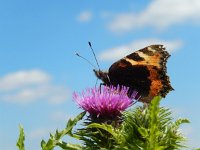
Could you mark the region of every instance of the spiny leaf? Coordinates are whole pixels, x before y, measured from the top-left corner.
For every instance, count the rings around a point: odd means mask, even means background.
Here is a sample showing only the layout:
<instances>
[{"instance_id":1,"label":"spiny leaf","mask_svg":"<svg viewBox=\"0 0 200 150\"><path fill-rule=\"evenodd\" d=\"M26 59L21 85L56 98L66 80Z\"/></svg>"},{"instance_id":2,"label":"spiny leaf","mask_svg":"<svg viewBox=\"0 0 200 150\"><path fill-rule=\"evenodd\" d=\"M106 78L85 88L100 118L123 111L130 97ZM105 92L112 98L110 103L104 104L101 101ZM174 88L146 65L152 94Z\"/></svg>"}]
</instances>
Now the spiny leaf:
<instances>
[{"instance_id":1,"label":"spiny leaf","mask_svg":"<svg viewBox=\"0 0 200 150\"><path fill-rule=\"evenodd\" d=\"M43 150L44 149L46 145L46 143L43 139L41 142L41 146Z\"/></svg>"},{"instance_id":2,"label":"spiny leaf","mask_svg":"<svg viewBox=\"0 0 200 150\"><path fill-rule=\"evenodd\" d=\"M142 127L138 128L139 133L145 138L147 138L149 134L148 131L148 129L143 128L145 127Z\"/></svg>"},{"instance_id":3,"label":"spiny leaf","mask_svg":"<svg viewBox=\"0 0 200 150\"><path fill-rule=\"evenodd\" d=\"M17 143L16 144L19 149L20 150L25 150L24 142L25 140L25 136L24 131L22 126L21 125L19 126L20 132Z\"/></svg>"},{"instance_id":4,"label":"spiny leaf","mask_svg":"<svg viewBox=\"0 0 200 150\"><path fill-rule=\"evenodd\" d=\"M85 116L86 112L85 110L84 112L80 113L77 117L72 120L73 119L69 119L68 122L66 126L65 133L69 133L67 132L71 133L72 129L77 123L79 121Z\"/></svg>"},{"instance_id":5,"label":"spiny leaf","mask_svg":"<svg viewBox=\"0 0 200 150\"><path fill-rule=\"evenodd\" d=\"M179 119L177 120L176 120L174 124L177 126L179 126L184 123L189 123L191 122L187 119Z\"/></svg>"},{"instance_id":6,"label":"spiny leaf","mask_svg":"<svg viewBox=\"0 0 200 150\"><path fill-rule=\"evenodd\" d=\"M89 125L86 127L91 128L99 128L104 130L111 134L116 140L118 138L118 134L117 133L115 129L114 131L114 129L111 125L103 124L93 123Z\"/></svg>"},{"instance_id":7,"label":"spiny leaf","mask_svg":"<svg viewBox=\"0 0 200 150\"><path fill-rule=\"evenodd\" d=\"M159 136L160 132L161 131L157 130L158 121L159 107L159 103L161 99L161 97L157 96L155 96L150 105L150 121L149 136L148 140L149 142L147 147L151 150L152 150L156 149L158 144L157 137Z\"/></svg>"},{"instance_id":8,"label":"spiny leaf","mask_svg":"<svg viewBox=\"0 0 200 150\"><path fill-rule=\"evenodd\" d=\"M61 149L70 150L83 150L81 146L77 144L71 144L63 142L59 142L61 143L58 143L59 147L63 148Z\"/></svg>"},{"instance_id":9,"label":"spiny leaf","mask_svg":"<svg viewBox=\"0 0 200 150\"><path fill-rule=\"evenodd\" d=\"M125 142L118 146L119 147L125 146L129 149L144 150L142 149L151 150L159 149L172 150L179 149L184 147L184 146L183 142L184 138L180 132L178 132L179 124L180 126L182 123L186 123L190 122L186 119L178 119L177 121L173 122L173 118L171 116L171 111L167 108L163 107L159 107L160 97L155 97L152 101L150 105L145 107L140 106L135 108L135 109L127 111L123 113L124 122L122 124L121 129L122 130L118 132L121 133L123 138L126 139L123 141Z\"/></svg>"},{"instance_id":10,"label":"spiny leaf","mask_svg":"<svg viewBox=\"0 0 200 150\"><path fill-rule=\"evenodd\" d=\"M70 144L64 144L64 142L60 139L62 138L66 135L68 135L72 136L72 130L73 128L77 123L79 121L83 118L86 113L87 112L84 112L80 113L77 117L73 119L69 119L68 124L67 122L66 128L59 132L57 129L55 135L51 134L50 133L50 138L47 142L47 144L43 139L41 143L42 150L52 150L55 148L53 147L59 146L66 147ZM67 147L66 149L68 149Z\"/></svg>"}]
</instances>

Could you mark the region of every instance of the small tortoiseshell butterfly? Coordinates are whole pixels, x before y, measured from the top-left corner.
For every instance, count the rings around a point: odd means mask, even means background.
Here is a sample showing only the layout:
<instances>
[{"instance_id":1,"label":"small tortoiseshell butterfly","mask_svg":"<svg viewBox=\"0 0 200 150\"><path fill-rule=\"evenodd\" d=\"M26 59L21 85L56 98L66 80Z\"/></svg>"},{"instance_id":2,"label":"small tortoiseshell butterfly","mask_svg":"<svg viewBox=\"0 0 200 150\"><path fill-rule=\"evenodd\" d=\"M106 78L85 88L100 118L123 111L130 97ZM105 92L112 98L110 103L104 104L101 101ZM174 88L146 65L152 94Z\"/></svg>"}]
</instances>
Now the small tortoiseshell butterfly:
<instances>
[{"instance_id":1,"label":"small tortoiseshell butterfly","mask_svg":"<svg viewBox=\"0 0 200 150\"><path fill-rule=\"evenodd\" d=\"M160 96L165 97L169 91L173 90L173 89L170 84L169 77L166 73L166 62L170 55L169 54L162 45L151 45L132 53L112 64L109 69L108 72L104 72L100 70L94 70L96 76L103 81L103 84L108 86L111 85L115 86L119 85L123 85L124 86L129 87L129 97L131 94L133 90L137 91L140 96L141 96L139 100L140 101L148 103L151 101L154 96Z\"/></svg>"}]
</instances>

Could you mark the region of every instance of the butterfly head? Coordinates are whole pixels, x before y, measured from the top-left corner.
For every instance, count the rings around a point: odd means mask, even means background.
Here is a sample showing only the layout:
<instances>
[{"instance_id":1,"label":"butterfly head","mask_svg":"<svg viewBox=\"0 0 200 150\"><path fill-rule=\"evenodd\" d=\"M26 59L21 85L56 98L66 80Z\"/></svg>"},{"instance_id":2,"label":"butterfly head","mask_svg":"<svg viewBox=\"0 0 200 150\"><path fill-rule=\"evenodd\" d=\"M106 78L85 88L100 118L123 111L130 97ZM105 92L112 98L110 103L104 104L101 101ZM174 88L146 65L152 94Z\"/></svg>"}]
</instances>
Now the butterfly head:
<instances>
[{"instance_id":1,"label":"butterfly head","mask_svg":"<svg viewBox=\"0 0 200 150\"><path fill-rule=\"evenodd\" d=\"M99 70L94 70L96 69L93 70L97 78L98 78L104 82L105 84L110 85L110 80L107 72L106 72Z\"/></svg>"}]
</instances>

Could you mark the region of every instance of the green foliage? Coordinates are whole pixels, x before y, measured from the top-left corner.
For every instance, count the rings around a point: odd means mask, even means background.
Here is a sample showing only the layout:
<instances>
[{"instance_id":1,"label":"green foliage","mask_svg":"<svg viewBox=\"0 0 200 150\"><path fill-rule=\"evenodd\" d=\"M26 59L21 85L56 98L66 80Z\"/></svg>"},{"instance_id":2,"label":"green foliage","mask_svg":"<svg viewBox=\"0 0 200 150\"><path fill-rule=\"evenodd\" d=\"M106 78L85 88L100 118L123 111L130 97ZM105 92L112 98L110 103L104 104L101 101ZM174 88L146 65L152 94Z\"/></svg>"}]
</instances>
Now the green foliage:
<instances>
[{"instance_id":1,"label":"green foliage","mask_svg":"<svg viewBox=\"0 0 200 150\"><path fill-rule=\"evenodd\" d=\"M160 97L155 97L152 101L152 103L148 106L139 107L135 109L132 111L128 111L124 113L124 117L125 119L122 125L122 129L121 130L123 135L125 139L125 142L121 144L121 147L126 147L130 149L134 149L138 150L142 149L151 150L168 150L179 149L182 147L184 147L182 143L184 140L184 138L178 130L179 126L184 123L188 123L190 122L186 119L179 119L174 122L172 122L171 113L168 109L161 107L159 107Z\"/></svg>"},{"instance_id":2,"label":"green foliage","mask_svg":"<svg viewBox=\"0 0 200 150\"><path fill-rule=\"evenodd\" d=\"M46 143L43 139L41 143L42 150L52 150L57 146L63 148L61 149L74 150L80 150L82 149L80 145L76 144L70 144L63 141L62 142L62 138L66 135L73 136L72 130L73 128L77 123L79 121L83 118L86 113L87 112L83 112L79 114L76 118L72 120L73 119L69 119L68 124L67 122L66 128L61 131L56 130L56 132L53 136L53 134L50 134L50 137L48 141Z\"/></svg>"},{"instance_id":3,"label":"green foliage","mask_svg":"<svg viewBox=\"0 0 200 150\"><path fill-rule=\"evenodd\" d=\"M50 134L50 138L46 141L42 140L41 144L42 150L52 150L56 147L59 147L64 150L94 150L98 149L103 150L128 150L132 149L137 150L174 150L179 149L184 147L183 142L185 139L182 134L178 131L179 127L184 123L189 123L188 119L180 119L173 121L170 110L159 106L160 97L155 97L149 105L140 106L128 111L124 112L121 119L117 122L116 120L110 120L104 123L98 123L91 120L85 122L81 129L73 130L75 125L85 116L86 112L83 112L74 119L69 119L65 129L61 131L56 130L55 134ZM17 144L19 150L25 150L24 146L24 142L25 138L23 129L20 125L20 131L19 138ZM76 139L81 140L83 144L71 144L64 141L61 139L66 136L69 136Z\"/></svg>"},{"instance_id":4,"label":"green foliage","mask_svg":"<svg viewBox=\"0 0 200 150\"><path fill-rule=\"evenodd\" d=\"M24 131L22 126L21 125L19 126L20 132L17 143L16 142L16 146L17 146L19 150L25 150L24 142L25 140L25 136Z\"/></svg>"},{"instance_id":5,"label":"green foliage","mask_svg":"<svg viewBox=\"0 0 200 150\"><path fill-rule=\"evenodd\" d=\"M171 113L168 109L159 106L160 97L155 97L150 105L141 107L141 106L129 111L126 111L123 116L124 119L122 124L117 128L107 124L103 123L90 123L84 128L80 130L77 134L81 137L80 140L84 141L85 149L102 149L100 148L109 149L120 149L124 150L128 149L141 150L168 150L179 149L184 147L182 142L185 140L181 133L180 134L178 130L180 125L184 123L189 123L188 119L179 119L174 122L172 120Z\"/></svg>"},{"instance_id":6,"label":"green foliage","mask_svg":"<svg viewBox=\"0 0 200 150\"><path fill-rule=\"evenodd\" d=\"M106 124L102 123L103 124L97 123L92 123L88 125L84 128L78 131L79 132L75 133L81 137L80 140L82 140L85 146L84 149L90 150L97 149L113 149L116 144L118 143L119 131L119 130L115 128L111 125Z\"/></svg>"}]
</instances>

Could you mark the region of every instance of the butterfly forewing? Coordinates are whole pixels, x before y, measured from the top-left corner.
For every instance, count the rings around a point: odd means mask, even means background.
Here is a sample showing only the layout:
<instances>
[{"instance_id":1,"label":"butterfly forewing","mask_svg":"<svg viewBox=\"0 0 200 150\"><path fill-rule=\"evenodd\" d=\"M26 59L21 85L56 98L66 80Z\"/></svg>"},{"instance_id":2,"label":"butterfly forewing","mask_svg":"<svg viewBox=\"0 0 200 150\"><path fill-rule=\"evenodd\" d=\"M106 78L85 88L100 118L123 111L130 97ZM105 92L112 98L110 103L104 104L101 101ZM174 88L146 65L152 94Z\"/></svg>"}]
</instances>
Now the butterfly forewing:
<instances>
[{"instance_id":1,"label":"butterfly forewing","mask_svg":"<svg viewBox=\"0 0 200 150\"><path fill-rule=\"evenodd\" d=\"M130 93L131 95L131 91L136 90L142 96L141 100L143 101L147 101L147 102L153 97L157 95L161 95L161 96L165 97L168 92L173 89L170 84L169 79L169 78L166 74L166 63L167 59L170 55L168 53L162 45L151 45L135 52L127 56L112 64L110 68L109 67L108 75L110 79L111 84L116 86L117 84L126 86L130 88Z\"/></svg>"}]
</instances>

